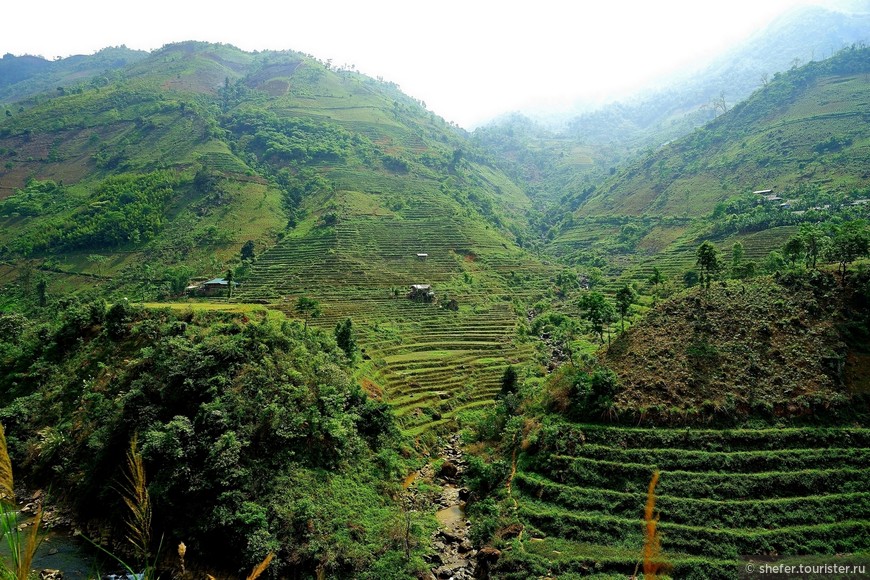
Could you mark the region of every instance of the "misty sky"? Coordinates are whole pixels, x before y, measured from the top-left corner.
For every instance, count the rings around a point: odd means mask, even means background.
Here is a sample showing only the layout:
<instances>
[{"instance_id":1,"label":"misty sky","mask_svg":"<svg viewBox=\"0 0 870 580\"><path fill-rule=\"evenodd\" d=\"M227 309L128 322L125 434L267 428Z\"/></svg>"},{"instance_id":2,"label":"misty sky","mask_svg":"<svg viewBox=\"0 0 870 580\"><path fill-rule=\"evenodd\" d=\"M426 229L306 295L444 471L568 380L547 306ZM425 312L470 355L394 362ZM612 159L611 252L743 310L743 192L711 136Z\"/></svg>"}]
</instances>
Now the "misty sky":
<instances>
[{"instance_id":1,"label":"misty sky","mask_svg":"<svg viewBox=\"0 0 870 580\"><path fill-rule=\"evenodd\" d=\"M323 0L303 2L265 2L258 0L223 2L149 0L134 8L134 3L102 0L48 1L15 2L3 7L4 32L0 38L0 53L37 54L50 58L75 54L90 54L101 48L124 44L131 48L151 50L175 41L198 40L229 43L246 50L292 48L323 60L332 59L334 65L353 64L363 73L398 83L406 93L425 101L430 110L467 128L508 111L546 105L564 107L577 100L593 102L624 95L662 75L699 64L731 44L745 38L790 7L813 0L732 0L716 3L694 0L522 1Z\"/></svg>"}]
</instances>

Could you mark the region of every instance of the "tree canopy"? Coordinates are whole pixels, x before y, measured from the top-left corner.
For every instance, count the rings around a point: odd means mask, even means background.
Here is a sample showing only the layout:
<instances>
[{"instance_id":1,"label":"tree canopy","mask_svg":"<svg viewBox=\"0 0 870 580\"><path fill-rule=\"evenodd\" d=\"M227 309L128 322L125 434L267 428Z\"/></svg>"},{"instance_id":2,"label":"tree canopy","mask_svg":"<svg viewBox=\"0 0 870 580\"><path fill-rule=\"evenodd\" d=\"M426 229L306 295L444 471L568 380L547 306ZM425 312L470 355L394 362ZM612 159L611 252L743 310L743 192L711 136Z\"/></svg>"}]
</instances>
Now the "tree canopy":
<instances>
[{"instance_id":1,"label":"tree canopy","mask_svg":"<svg viewBox=\"0 0 870 580\"><path fill-rule=\"evenodd\" d=\"M603 343L603 334L606 327L614 320L615 312L613 305L607 301L603 294L596 291L590 291L582 295L578 302L583 317L590 322L593 332L599 337L599 341Z\"/></svg>"}]
</instances>

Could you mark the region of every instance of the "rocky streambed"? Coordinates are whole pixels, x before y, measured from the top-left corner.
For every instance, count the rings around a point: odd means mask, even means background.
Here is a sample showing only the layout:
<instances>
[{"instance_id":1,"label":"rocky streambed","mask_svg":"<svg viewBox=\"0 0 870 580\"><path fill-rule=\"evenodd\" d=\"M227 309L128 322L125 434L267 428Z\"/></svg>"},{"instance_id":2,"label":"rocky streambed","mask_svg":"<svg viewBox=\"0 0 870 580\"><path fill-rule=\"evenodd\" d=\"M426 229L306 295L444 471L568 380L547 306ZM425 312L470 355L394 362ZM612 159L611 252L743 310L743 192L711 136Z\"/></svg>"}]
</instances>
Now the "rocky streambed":
<instances>
[{"instance_id":1,"label":"rocky streambed","mask_svg":"<svg viewBox=\"0 0 870 580\"><path fill-rule=\"evenodd\" d=\"M461 486L461 478L466 466L459 442L459 435L456 434L449 438L439 456L443 461L436 471L430 463L416 474L421 480L431 482L439 486L440 492L426 503L437 508L435 515L439 528L432 533L431 542L434 552L428 558L431 567L428 579L447 580L468 580L476 578L487 579L490 564L498 558L499 552L489 546L477 550L470 539L471 523L467 517L465 510L469 495L469 490Z\"/></svg>"},{"instance_id":2,"label":"rocky streambed","mask_svg":"<svg viewBox=\"0 0 870 580\"><path fill-rule=\"evenodd\" d=\"M441 454L443 461L433 481L441 486L441 492L436 501L438 509L435 515L440 527L433 533L432 545L436 552L431 556L432 576L439 579L448 579L463 580L475 578L477 553L469 537L471 523L466 517L465 508L468 497L468 490L459 486L459 482L466 465L459 443L459 435L455 434L448 441Z\"/></svg>"}]
</instances>

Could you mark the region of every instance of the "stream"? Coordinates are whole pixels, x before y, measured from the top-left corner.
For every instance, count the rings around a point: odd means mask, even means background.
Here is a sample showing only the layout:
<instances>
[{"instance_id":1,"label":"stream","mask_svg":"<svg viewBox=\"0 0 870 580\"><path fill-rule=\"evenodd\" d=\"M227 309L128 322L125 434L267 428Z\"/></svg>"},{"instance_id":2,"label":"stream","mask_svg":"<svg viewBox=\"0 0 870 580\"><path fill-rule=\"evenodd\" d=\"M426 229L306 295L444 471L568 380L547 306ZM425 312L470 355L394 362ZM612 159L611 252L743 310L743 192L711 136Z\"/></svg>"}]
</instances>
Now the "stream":
<instances>
[{"instance_id":1,"label":"stream","mask_svg":"<svg viewBox=\"0 0 870 580\"><path fill-rule=\"evenodd\" d=\"M434 481L441 485L441 491L435 502L440 507L435 514L439 527L432 535L432 546L437 552L430 557L431 569L431 577L441 580L469 580L476 577L476 552L469 537L471 523L466 517L465 508L468 497L468 490L459 486L458 481L465 468L465 462L459 444L459 435L455 434L448 441L440 455L444 460L437 474L434 474Z\"/></svg>"},{"instance_id":2,"label":"stream","mask_svg":"<svg viewBox=\"0 0 870 580\"><path fill-rule=\"evenodd\" d=\"M38 545L31 566L41 580L85 580L95 577L95 560L88 552L83 540L73 535L71 518L62 510L53 505L45 505L42 521L38 535ZM45 498L42 491L28 492L22 489L15 494L20 498L19 509L15 512L20 540L25 542L32 529L37 511ZM11 561L11 553L9 545L5 538L0 543L0 556L6 563Z\"/></svg>"}]
</instances>

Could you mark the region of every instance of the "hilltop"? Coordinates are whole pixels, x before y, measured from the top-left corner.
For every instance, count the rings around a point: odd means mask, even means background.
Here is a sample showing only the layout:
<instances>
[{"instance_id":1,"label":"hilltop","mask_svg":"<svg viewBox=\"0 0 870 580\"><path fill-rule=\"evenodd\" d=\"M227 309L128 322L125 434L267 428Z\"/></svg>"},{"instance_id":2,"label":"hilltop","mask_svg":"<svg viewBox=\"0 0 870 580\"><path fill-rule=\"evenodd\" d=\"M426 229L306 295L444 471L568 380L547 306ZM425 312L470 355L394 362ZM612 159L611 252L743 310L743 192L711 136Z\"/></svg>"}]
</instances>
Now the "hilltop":
<instances>
[{"instance_id":1,"label":"hilltop","mask_svg":"<svg viewBox=\"0 0 870 580\"><path fill-rule=\"evenodd\" d=\"M92 55L78 55L51 61L38 56L28 55L16 56L6 53L0 60L0 107L16 110L22 105L12 106L18 102L33 98L37 99L45 93L63 93L68 86L89 81L95 77L111 78L120 70L145 58L149 53L121 46L105 48Z\"/></svg>"},{"instance_id":2,"label":"hilltop","mask_svg":"<svg viewBox=\"0 0 870 580\"><path fill-rule=\"evenodd\" d=\"M713 284L709 290L697 289L658 304L639 322L616 339L601 356L601 363L614 370L622 387L614 399L614 413L660 420L736 420L749 415L784 418L859 409L868 393L867 320L866 275L859 276L842 287L831 273L813 272L809 275L789 274L774 280L764 277L750 282Z\"/></svg>"},{"instance_id":3,"label":"hilltop","mask_svg":"<svg viewBox=\"0 0 870 580\"><path fill-rule=\"evenodd\" d=\"M461 133L400 92L397 86L331 67L296 52L249 54L229 46L186 43L168 46L115 72L112 77L95 76L25 102L0 121L0 199L14 198L2 207L3 231L0 241L8 258L50 258L57 270L78 274L123 275L144 261L157 269L183 262L201 276L215 275L209 256L227 260L249 239L262 248L270 246L310 216L316 221L342 204L332 198L352 192L366 199L364 212L378 214L378 206L394 216L415 203L415 192L433 192L440 204L469 224L486 223L510 244L522 222L520 210L529 204L522 192L495 168L489 167ZM166 192L138 202L138 210L118 206L112 192L143 179L162 182ZM129 218L128 210L147 212L153 225L137 231L107 232L105 218L118 212ZM110 264L90 265L85 257L104 253Z\"/></svg>"}]
</instances>

